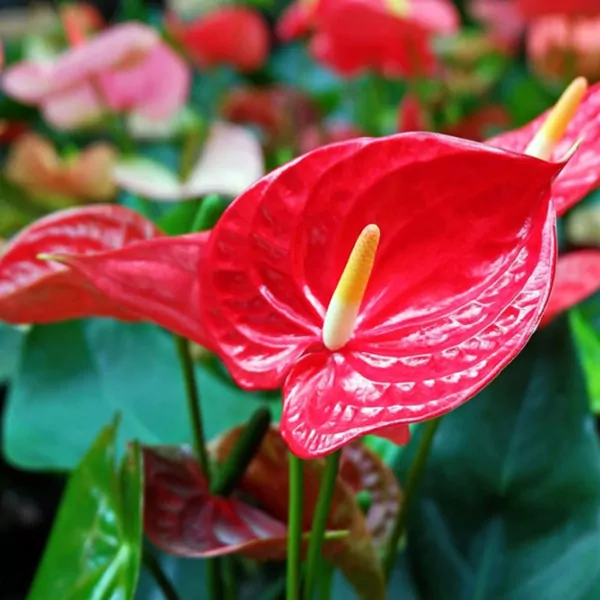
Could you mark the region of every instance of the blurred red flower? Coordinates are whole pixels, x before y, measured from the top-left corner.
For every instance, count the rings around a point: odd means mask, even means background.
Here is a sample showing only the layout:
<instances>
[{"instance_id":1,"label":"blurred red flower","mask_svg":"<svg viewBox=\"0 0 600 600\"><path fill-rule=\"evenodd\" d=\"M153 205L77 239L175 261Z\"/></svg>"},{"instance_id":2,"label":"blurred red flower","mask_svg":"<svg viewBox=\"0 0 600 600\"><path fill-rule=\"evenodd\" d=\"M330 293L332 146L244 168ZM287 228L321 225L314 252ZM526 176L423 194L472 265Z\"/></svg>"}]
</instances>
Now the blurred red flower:
<instances>
[{"instance_id":1,"label":"blurred red flower","mask_svg":"<svg viewBox=\"0 0 600 600\"><path fill-rule=\"evenodd\" d=\"M597 15L600 11L600 7L597 0L516 0L516 4L522 15L528 19L535 18L542 16L553 15L586 16L590 16Z\"/></svg>"},{"instance_id":2,"label":"blurred red flower","mask_svg":"<svg viewBox=\"0 0 600 600\"><path fill-rule=\"evenodd\" d=\"M371 69L389 76L401 77L428 74L434 70L437 63L431 44L434 34L446 34L456 32L460 23L453 3L446 0L403 0L395 2L391 0L298 0L284 14L278 25L278 33L282 39L287 40L312 31L311 49L316 58L343 75L352 76L366 69Z\"/></svg>"},{"instance_id":3,"label":"blurred red flower","mask_svg":"<svg viewBox=\"0 0 600 600\"><path fill-rule=\"evenodd\" d=\"M273 148L286 147L295 147L299 132L316 123L320 120L319 109L311 98L305 92L287 87L278 85L267 87L258 87L246 86L233 89L225 96L221 108L222 114L227 121L258 127L262 134L265 145Z\"/></svg>"},{"instance_id":4,"label":"blurred red flower","mask_svg":"<svg viewBox=\"0 0 600 600\"><path fill-rule=\"evenodd\" d=\"M304 129L300 134L298 148L300 153L306 153L317 148L328 144L346 141L356 138L365 136L366 134L353 124L344 122L332 122L330 123L314 124Z\"/></svg>"},{"instance_id":5,"label":"blurred red flower","mask_svg":"<svg viewBox=\"0 0 600 600\"><path fill-rule=\"evenodd\" d=\"M184 48L197 66L206 69L222 64L230 65L242 72L254 71L263 65L267 57L269 49L269 32L266 22L259 12L251 8L242 6L224 6L212 10L190 22L181 21L175 14L169 15L166 20L167 29Z\"/></svg>"}]
</instances>

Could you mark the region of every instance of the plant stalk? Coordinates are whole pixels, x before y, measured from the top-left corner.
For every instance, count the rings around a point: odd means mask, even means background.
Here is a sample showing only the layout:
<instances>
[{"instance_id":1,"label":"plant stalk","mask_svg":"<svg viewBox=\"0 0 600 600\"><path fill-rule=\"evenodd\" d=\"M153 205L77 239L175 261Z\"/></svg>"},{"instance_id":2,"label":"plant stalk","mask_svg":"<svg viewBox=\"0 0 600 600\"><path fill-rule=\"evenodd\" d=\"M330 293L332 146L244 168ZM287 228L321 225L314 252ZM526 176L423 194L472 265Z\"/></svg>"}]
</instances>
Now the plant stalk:
<instances>
[{"instance_id":1,"label":"plant stalk","mask_svg":"<svg viewBox=\"0 0 600 600\"><path fill-rule=\"evenodd\" d=\"M194 371L194 367L189 348L189 342L183 337L176 335L175 338L179 358L183 375L190 418L192 426L194 447L197 459L202 472L207 480L207 484L210 488L211 480L210 465L206 445L201 408L200 407L200 398L198 388Z\"/></svg>"},{"instance_id":2,"label":"plant stalk","mask_svg":"<svg viewBox=\"0 0 600 600\"><path fill-rule=\"evenodd\" d=\"M143 563L147 569L152 575L166 600L180 600L179 596L172 583L166 575L157 558L151 552L144 548L143 553Z\"/></svg>"},{"instance_id":3,"label":"plant stalk","mask_svg":"<svg viewBox=\"0 0 600 600\"><path fill-rule=\"evenodd\" d=\"M319 494L313 519L308 549L304 593L304 600L312 600L314 592L319 575L322 558L321 553L322 545L332 501L341 455L341 449L328 455L326 459L325 469L321 481Z\"/></svg>"},{"instance_id":4,"label":"plant stalk","mask_svg":"<svg viewBox=\"0 0 600 600\"><path fill-rule=\"evenodd\" d=\"M383 562L384 574L388 582L394 565L397 548L405 529L408 512L419 484L425 466L430 453L435 434L441 421L441 417L427 421L423 426L423 430L416 453L409 470L399 510L386 553Z\"/></svg>"},{"instance_id":5,"label":"plant stalk","mask_svg":"<svg viewBox=\"0 0 600 600\"><path fill-rule=\"evenodd\" d=\"M303 475L304 465L302 460L289 452L289 502L288 525L286 593L286 600L300 600L301 572L302 535L303 499Z\"/></svg>"}]
</instances>

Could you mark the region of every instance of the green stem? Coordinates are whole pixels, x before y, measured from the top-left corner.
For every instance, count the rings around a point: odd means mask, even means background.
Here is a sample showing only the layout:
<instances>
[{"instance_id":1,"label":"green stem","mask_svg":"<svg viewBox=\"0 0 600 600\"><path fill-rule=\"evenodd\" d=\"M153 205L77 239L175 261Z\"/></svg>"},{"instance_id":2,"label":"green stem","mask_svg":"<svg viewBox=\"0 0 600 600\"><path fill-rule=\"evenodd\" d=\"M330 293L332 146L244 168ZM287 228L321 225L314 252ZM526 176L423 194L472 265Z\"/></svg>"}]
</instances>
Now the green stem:
<instances>
[{"instance_id":1,"label":"green stem","mask_svg":"<svg viewBox=\"0 0 600 600\"><path fill-rule=\"evenodd\" d=\"M387 580L389 580L394 565L398 544L404 532L406 523L406 519L410 505L420 482L421 476L428 458L435 434L441 421L441 416L426 422L423 426L423 430L416 453L409 470L403 495L401 501L400 507L383 562L384 572Z\"/></svg>"},{"instance_id":2,"label":"green stem","mask_svg":"<svg viewBox=\"0 0 600 600\"><path fill-rule=\"evenodd\" d=\"M206 567L208 598L211 600L224 600L225 596L222 573L222 559L217 557L218 558L210 558L205 561Z\"/></svg>"},{"instance_id":3,"label":"green stem","mask_svg":"<svg viewBox=\"0 0 600 600\"><path fill-rule=\"evenodd\" d=\"M288 528L287 567L286 590L286 600L300 600L302 535L303 491L303 460L289 452L289 505Z\"/></svg>"},{"instance_id":4,"label":"green stem","mask_svg":"<svg viewBox=\"0 0 600 600\"><path fill-rule=\"evenodd\" d=\"M256 455L269 428L271 420L271 414L269 408L261 407L255 411L240 435L227 458L220 467L212 486L211 495L226 497L233 492L244 475L250 463Z\"/></svg>"},{"instance_id":5,"label":"green stem","mask_svg":"<svg viewBox=\"0 0 600 600\"><path fill-rule=\"evenodd\" d=\"M322 544L332 500L341 454L339 450L327 456L325 468L321 481L320 489L316 507L314 513L308 550L305 585L304 590L304 600L310 600L312 599L322 560L321 551Z\"/></svg>"},{"instance_id":6,"label":"green stem","mask_svg":"<svg viewBox=\"0 0 600 600\"><path fill-rule=\"evenodd\" d=\"M146 568L152 575L166 600L180 600L179 596L173 585L163 570L157 558L151 552L144 548L143 555L143 561Z\"/></svg>"},{"instance_id":7,"label":"green stem","mask_svg":"<svg viewBox=\"0 0 600 600\"><path fill-rule=\"evenodd\" d=\"M192 426L194 447L197 459L202 472L207 480L207 485L210 486L211 479L210 466L206 445L198 388L194 371L194 366L190 352L188 340L180 336L175 336L176 345L183 375L190 418Z\"/></svg>"}]
</instances>

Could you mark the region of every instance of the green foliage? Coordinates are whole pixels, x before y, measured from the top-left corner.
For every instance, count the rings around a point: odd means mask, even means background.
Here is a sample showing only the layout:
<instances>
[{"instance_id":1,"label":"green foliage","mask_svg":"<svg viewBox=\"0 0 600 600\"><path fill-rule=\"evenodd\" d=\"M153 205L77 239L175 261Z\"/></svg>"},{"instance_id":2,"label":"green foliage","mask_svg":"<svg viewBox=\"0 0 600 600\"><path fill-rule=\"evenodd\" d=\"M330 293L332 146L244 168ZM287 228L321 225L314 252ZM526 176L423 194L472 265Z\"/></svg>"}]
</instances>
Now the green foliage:
<instances>
[{"instance_id":1,"label":"green foliage","mask_svg":"<svg viewBox=\"0 0 600 600\"><path fill-rule=\"evenodd\" d=\"M443 598L525 600L596 600L600 595L600 445L589 410L585 384L566 316L536 334L521 355L481 394L443 419L423 478L419 496L410 515L407 550L424 600ZM401 457L404 471L415 445Z\"/></svg>"},{"instance_id":2,"label":"green foliage","mask_svg":"<svg viewBox=\"0 0 600 600\"><path fill-rule=\"evenodd\" d=\"M0 384L10 379L15 371L19 360L19 356L23 339L23 333L17 329L0 322Z\"/></svg>"},{"instance_id":3,"label":"green foliage","mask_svg":"<svg viewBox=\"0 0 600 600\"><path fill-rule=\"evenodd\" d=\"M585 373L591 408L596 414L600 413L600 294L597 294L571 311L570 315L574 334L580 355L583 368Z\"/></svg>"},{"instance_id":4,"label":"green foliage","mask_svg":"<svg viewBox=\"0 0 600 600\"><path fill-rule=\"evenodd\" d=\"M100 423L106 422L119 410L122 414L122 425L119 430L120 448L129 440L136 439L149 444L190 442L191 434L183 386L173 340L170 335L149 324L129 324L100 319L87 321L76 321L33 327L27 335L10 391L4 425L4 452L8 460L23 468L38 469L71 469L78 463ZM255 398L264 402L265 395L244 393L233 385L227 385L206 369L198 367L197 371L208 439L247 419L257 406ZM280 403L275 403L273 408L277 411Z\"/></svg>"},{"instance_id":5,"label":"green foliage","mask_svg":"<svg viewBox=\"0 0 600 600\"><path fill-rule=\"evenodd\" d=\"M70 478L41 564L27 600L69 599L122 600L133 598L140 567L142 530L142 480L141 453L137 444L130 445L120 467L115 468L116 450L115 440L117 425L116 419L113 424L103 429Z\"/></svg>"}]
</instances>

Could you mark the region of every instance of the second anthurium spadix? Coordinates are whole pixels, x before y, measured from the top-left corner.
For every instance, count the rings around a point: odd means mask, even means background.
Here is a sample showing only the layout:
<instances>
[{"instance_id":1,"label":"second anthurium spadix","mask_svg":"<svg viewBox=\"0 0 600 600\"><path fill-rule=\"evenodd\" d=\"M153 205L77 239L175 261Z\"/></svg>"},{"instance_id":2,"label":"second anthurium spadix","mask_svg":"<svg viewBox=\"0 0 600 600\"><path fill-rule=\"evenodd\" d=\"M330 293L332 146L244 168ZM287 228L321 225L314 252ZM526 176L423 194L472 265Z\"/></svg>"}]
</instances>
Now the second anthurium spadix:
<instances>
[{"instance_id":1,"label":"second anthurium spadix","mask_svg":"<svg viewBox=\"0 0 600 600\"><path fill-rule=\"evenodd\" d=\"M409 424L429 419L459 406L486 385L523 348L542 316L552 284L556 251L555 213L549 196L552 182L564 165L448 137L420 132L375 139L364 138L320 148L265 176L233 202L207 238L203 235L144 242L144 294L137 294L135 313L176 331L186 319L203 322L202 340L218 353L239 385L247 389L284 389L284 402L281 431L292 451L303 458L324 455L369 432L406 444ZM140 276L138 251L131 247L96 256L65 256L61 258L115 302L123 297L131 310L132 290ZM166 247L195 243L202 249L196 277L189 288L196 310L187 316L176 294L164 294L171 281L178 282L180 266Z\"/></svg>"}]
</instances>

